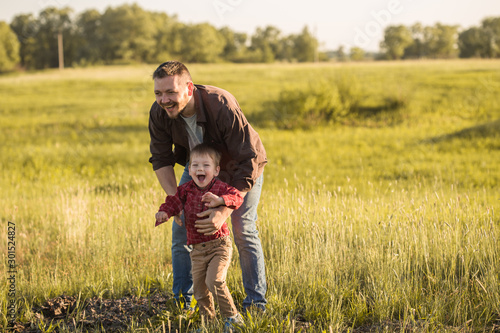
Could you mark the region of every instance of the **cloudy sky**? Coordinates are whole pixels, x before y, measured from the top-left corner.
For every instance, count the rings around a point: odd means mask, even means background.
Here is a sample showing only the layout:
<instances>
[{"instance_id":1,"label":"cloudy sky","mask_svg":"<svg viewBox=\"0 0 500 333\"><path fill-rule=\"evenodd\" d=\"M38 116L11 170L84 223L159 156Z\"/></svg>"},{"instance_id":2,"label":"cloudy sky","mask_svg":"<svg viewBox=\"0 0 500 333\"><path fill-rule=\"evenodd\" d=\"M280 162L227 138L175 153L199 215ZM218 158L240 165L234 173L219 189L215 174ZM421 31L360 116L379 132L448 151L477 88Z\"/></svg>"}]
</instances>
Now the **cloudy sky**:
<instances>
[{"instance_id":1,"label":"cloudy sky","mask_svg":"<svg viewBox=\"0 0 500 333\"><path fill-rule=\"evenodd\" d=\"M0 3L0 21L10 22L15 15L30 13L35 15L48 6L62 7L69 6L78 14L88 9L97 9L102 13L108 7L114 7L126 3L135 3L147 10L165 12L170 15L176 14L182 23L197 23L208 22L217 27L228 26L238 32L254 33L256 28L272 25L281 30L285 35L298 33L307 25L311 32L315 33L325 50L337 49L342 44L348 49L352 46L358 46L366 50L377 51L382 37L384 28L389 25L399 24L410 25L419 22L425 25L433 25L438 22L445 24L459 25L464 28L480 25L481 20L488 16L500 17L500 0L327 0L309 0L305 1L293 0L284 1L262 0L192 0L188 1L176 0L138 0L134 1L116 0L87 0L83 1L65 0L13 0Z\"/></svg>"}]
</instances>

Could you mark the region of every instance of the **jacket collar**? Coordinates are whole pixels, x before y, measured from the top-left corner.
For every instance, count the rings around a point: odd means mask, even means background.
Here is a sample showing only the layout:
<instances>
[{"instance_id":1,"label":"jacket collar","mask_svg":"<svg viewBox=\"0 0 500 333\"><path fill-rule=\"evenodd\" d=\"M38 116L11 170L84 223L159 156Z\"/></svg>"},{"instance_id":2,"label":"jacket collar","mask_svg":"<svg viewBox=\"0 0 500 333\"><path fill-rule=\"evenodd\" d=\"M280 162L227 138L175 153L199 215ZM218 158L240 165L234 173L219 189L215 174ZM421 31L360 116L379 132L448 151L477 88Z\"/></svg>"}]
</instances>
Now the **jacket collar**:
<instances>
[{"instance_id":1,"label":"jacket collar","mask_svg":"<svg viewBox=\"0 0 500 333\"><path fill-rule=\"evenodd\" d=\"M195 85L194 88L193 92L193 96L195 101L195 108L197 116L197 121L198 123L202 122L204 123L206 122L205 107L202 99L201 92L197 85Z\"/></svg>"}]
</instances>

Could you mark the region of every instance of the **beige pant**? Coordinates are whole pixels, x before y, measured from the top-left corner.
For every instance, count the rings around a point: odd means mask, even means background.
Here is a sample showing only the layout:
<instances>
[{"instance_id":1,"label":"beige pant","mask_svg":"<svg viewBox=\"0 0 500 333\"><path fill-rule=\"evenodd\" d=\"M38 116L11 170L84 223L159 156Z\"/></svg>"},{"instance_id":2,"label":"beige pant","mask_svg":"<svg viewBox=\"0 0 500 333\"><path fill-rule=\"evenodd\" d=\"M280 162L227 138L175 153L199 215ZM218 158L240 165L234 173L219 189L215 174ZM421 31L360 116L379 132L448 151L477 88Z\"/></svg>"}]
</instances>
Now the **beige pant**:
<instances>
[{"instance_id":1,"label":"beige pant","mask_svg":"<svg viewBox=\"0 0 500 333\"><path fill-rule=\"evenodd\" d=\"M191 251L192 273L193 280L194 296L197 301L201 314L211 319L215 317L214 298L216 299L223 317L232 317L238 313L226 283L227 272L230 265L233 250L232 245L231 238L229 236L202 243L193 245L193 250Z\"/></svg>"}]
</instances>

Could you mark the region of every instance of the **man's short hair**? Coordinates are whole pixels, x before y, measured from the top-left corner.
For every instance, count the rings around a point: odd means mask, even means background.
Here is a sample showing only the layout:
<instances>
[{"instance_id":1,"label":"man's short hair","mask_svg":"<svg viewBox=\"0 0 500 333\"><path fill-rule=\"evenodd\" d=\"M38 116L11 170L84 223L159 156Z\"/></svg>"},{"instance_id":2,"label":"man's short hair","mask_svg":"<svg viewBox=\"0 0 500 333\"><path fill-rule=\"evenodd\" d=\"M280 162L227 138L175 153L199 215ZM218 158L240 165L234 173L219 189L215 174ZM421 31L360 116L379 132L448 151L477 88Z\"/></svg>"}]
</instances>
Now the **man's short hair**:
<instances>
[{"instance_id":1,"label":"man's short hair","mask_svg":"<svg viewBox=\"0 0 500 333\"><path fill-rule=\"evenodd\" d=\"M192 81L192 79L188 69L184 64L178 61L168 61L163 63L154 71L153 75L153 79L160 78L165 78L163 77L178 75L187 79L187 81Z\"/></svg>"},{"instance_id":2,"label":"man's short hair","mask_svg":"<svg viewBox=\"0 0 500 333\"><path fill-rule=\"evenodd\" d=\"M191 150L190 155L196 154L199 155L203 155L207 154L208 155L214 160L215 166L220 166L221 154L217 149L210 145L205 143L200 143L202 144L197 145Z\"/></svg>"}]
</instances>

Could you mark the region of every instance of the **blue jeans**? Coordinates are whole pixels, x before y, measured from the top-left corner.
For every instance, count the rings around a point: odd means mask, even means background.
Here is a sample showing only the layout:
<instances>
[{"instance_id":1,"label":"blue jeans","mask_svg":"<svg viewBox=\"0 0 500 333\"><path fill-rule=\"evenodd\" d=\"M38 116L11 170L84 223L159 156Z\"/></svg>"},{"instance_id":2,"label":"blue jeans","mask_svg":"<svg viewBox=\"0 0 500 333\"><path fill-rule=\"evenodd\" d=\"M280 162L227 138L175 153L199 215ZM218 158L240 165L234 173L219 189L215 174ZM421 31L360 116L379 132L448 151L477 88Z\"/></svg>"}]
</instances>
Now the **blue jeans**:
<instances>
[{"instance_id":1,"label":"blue jeans","mask_svg":"<svg viewBox=\"0 0 500 333\"><path fill-rule=\"evenodd\" d=\"M187 237L184 220L184 214L180 217L184 225L180 226L173 220L172 227L172 245L171 249L172 253L173 281L173 290L174 296L177 301L180 301L181 294L184 298L185 304L185 308L189 308L193 297L193 283L191 269L191 262L190 255L191 249L187 244ZM188 166L186 167L179 183L181 185L191 180L191 176L189 175Z\"/></svg>"},{"instance_id":2,"label":"blue jeans","mask_svg":"<svg viewBox=\"0 0 500 333\"><path fill-rule=\"evenodd\" d=\"M259 203L263 181L263 175L261 175L252 188L247 194L241 207L233 212L231 216L233 235L239 254L242 273L243 285L247 295L243 302L243 309L245 309L252 304L264 310L267 302L265 296L267 289L264 258L262 247L258 231L256 227L257 215L257 208ZM187 241L186 230L184 226L179 226L173 221L172 228L172 253L173 275L173 292L176 299L182 294L188 307L191 302L193 291L192 286L191 263L189 255L190 249L186 246ZM186 166L179 185L191 180Z\"/></svg>"}]
</instances>

